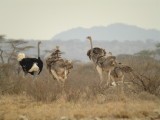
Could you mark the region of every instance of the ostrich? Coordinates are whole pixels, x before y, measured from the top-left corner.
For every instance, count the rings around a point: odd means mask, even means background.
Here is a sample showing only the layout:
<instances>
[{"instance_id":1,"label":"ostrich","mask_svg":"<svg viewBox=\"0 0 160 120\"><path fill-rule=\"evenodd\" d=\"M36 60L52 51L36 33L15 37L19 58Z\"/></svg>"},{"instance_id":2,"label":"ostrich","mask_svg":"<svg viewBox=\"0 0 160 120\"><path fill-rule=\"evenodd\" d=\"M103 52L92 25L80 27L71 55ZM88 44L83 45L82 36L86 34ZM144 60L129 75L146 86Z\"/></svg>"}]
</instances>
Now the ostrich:
<instances>
[{"instance_id":1,"label":"ostrich","mask_svg":"<svg viewBox=\"0 0 160 120\"><path fill-rule=\"evenodd\" d=\"M34 79L36 75L39 75L42 70L43 66L43 63L41 59L40 58L40 50L39 46L41 43L39 40L38 45L38 59L36 58L25 58L25 54L23 53L19 53L17 57L17 59L19 62L19 63L21 66L25 75L28 73L29 73L34 76Z\"/></svg>"},{"instance_id":2,"label":"ostrich","mask_svg":"<svg viewBox=\"0 0 160 120\"><path fill-rule=\"evenodd\" d=\"M49 72L52 76L54 80L56 80L60 85L62 82L63 87L65 82L67 78L67 77L70 72L70 71L73 67L72 61L66 59L61 57L62 52L59 50L59 46L57 46L55 50L53 52L46 60L47 67L49 71Z\"/></svg>"},{"instance_id":3,"label":"ostrich","mask_svg":"<svg viewBox=\"0 0 160 120\"><path fill-rule=\"evenodd\" d=\"M90 60L92 60L96 67L96 69L100 77L100 86L103 81L103 72L107 72L108 74L107 86L109 85L110 81L110 74L113 69L114 69L116 63L115 58L116 60L116 57L111 55L110 56L106 56L106 52L103 48L95 47L93 48L92 40L91 36L89 36L86 38L90 40L91 49L89 51L88 49L87 56L88 56Z\"/></svg>"},{"instance_id":4,"label":"ostrich","mask_svg":"<svg viewBox=\"0 0 160 120\"><path fill-rule=\"evenodd\" d=\"M111 72L111 80L113 81L112 84L114 86L116 86L116 82L121 81L124 85L124 77L125 73L131 73L133 70L134 69L130 67L130 66L122 64L123 63L118 63L118 65L117 63L115 67Z\"/></svg>"},{"instance_id":5,"label":"ostrich","mask_svg":"<svg viewBox=\"0 0 160 120\"><path fill-rule=\"evenodd\" d=\"M94 47L93 49L93 45L91 36L89 36L86 38L90 40L91 49L89 51L88 49L87 55L91 61L92 60L95 64L97 62L97 58L103 56L107 55L106 54L106 53L105 49L97 47Z\"/></svg>"}]
</instances>

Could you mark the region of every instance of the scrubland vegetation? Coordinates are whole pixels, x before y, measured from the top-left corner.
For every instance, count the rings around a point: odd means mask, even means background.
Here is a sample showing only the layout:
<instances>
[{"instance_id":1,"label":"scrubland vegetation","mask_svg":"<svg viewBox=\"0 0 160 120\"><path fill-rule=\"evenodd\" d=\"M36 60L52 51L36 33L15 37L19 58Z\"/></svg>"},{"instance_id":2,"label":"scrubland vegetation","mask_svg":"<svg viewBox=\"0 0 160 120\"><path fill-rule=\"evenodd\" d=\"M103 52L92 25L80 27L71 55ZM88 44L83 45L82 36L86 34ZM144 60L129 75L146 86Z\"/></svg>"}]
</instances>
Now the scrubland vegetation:
<instances>
[{"instance_id":1,"label":"scrubland vegetation","mask_svg":"<svg viewBox=\"0 0 160 120\"><path fill-rule=\"evenodd\" d=\"M116 120L128 119L133 120L149 120L160 119L160 76L159 72L160 70L159 51L159 44L157 44L157 49L153 51L142 51L134 55L121 55L117 56L117 61L128 65L133 68L133 72L124 76L125 84L123 90L121 84L115 87L111 86L109 88L105 86L106 81L103 81L102 87L98 86L99 81L99 77L95 69L95 67L91 62L85 63L78 61L74 61L74 67L69 76L65 84L64 88L58 85L52 78L48 72L45 65L45 60L44 63L44 68L41 74L34 81L31 75L27 75L24 79L23 73L18 64L16 60L17 53L34 47L23 45L28 42L20 40L5 41L4 36L0 36L0 42L5 42L10 45L7 51L0 46L0 114L0 120L111 120L109 119Z\"/></svg>"},{"instance_id":2,"label":"scrubland vegetation","mask_svg":"<svg viewBox=\"0 0 160 120\"><path fill-rule=\"evenodd\" d=\"M160 73L159 75L160 67L160 61L151 58L145 57L141 57L129 55L117 55L117 61L131 66L134 70L134 72L130 74L126 74L125 81L124 92L121 91L121 85L114 87L98 87L99 78L97 73L92 63L88 63L74 62L74 68L71 72L67 81L66 81L64 89L57 85L48 72L45 66L41 74L37 78L33 83L32 76L28 75L23 79L22 70L19 74L18 64L6 63L1 63L0 66L0 120L52 120L56 119L67 120L71 119L76 120L100 120L111 119L115 120L126 119L145 120L160 119Z\"/></svg>"}]
</instances>

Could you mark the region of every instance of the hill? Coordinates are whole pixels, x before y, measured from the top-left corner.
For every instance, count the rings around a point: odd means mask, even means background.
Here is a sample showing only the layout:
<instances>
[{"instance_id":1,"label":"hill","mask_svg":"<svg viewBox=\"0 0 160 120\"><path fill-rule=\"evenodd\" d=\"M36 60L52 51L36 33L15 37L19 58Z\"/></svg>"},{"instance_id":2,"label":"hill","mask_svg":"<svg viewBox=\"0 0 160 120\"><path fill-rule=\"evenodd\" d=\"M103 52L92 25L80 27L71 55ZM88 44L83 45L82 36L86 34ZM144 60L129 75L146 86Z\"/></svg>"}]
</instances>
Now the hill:
<instances>
[{"instance_id":1,"label":"hill","mask_svg":"<svg viewBox=\"0 0 160 120\"><path fill-rule=\"evenodd\" d=\"M80 27L71 29L60 33L56 35L51 39L54 40L75 40L73 39L81 40L85 41L86 36L90 35L91 36L95 39L93 40L103 41L105 40L110 41L114 40L123 41L129 40L130 41L135 41L140 40L144 41L148 39L157 40L155 41L160 41L160 31L158 30L153 29L149 29L149 30L135 26L119 23L115 23L117 24L112 24L108 26L100 26L89 28L90 29Z\"/></svg>"}]
</instances>

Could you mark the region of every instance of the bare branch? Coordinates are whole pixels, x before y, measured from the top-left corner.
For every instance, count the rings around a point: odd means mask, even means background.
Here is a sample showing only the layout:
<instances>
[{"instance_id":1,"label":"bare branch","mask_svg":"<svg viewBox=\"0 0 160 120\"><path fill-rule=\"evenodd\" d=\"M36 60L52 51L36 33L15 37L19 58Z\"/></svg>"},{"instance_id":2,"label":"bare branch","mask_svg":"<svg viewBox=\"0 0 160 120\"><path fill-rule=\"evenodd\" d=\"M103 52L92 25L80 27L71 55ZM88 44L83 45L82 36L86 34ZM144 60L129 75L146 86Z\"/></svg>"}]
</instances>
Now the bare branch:
<instances>
[{"instance_id":1,"label":"bare branch","mask_svg":"<svg viewBox=\"0 0 160 120\"><path fill-rule=\"evenodd\" d=\"M4 63L3 55L3 51L4 50L0 49L0 55L2 63Z\"/></svg>"},{"instance_id":2,"label":"bare branch","mask_svg":"<svg viewBox=\"0 0 160 120\"><path fill-rule=\"evenodd\" d=\"M10 40L6 42L12 45L12 43L15 47L16 46L27 43L29 42L22 40Z\"/></svg>"},{"instance_id":3,"label":"bare branch","mask_svg":"<svg viewBox=\"0 0 160 120\"><path fill-rule=\"evenodd\" d=\"M23 51L27 49L34 48L36 47L32 46L26 46L24 47L17 47L16 50L19 51Z\"/></svg>"}]
</instances>

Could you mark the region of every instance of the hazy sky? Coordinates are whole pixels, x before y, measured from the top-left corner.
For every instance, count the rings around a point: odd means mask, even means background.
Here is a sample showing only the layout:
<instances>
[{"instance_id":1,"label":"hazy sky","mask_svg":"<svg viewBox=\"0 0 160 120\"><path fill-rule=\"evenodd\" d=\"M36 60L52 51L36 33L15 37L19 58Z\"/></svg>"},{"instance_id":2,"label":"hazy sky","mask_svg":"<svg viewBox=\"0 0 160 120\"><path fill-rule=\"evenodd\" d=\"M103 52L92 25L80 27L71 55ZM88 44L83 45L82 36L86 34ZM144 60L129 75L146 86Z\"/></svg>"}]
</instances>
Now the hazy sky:
<instances>
[{"instance_id":1,"label":"hazy sky","mask_svg":"<svg viewBox=\"0 0 160 120\"><path fill-rule=\"evenodd\" d=\"M125 23L131 25L135 25L143 28L150 29L156 29L160 30L160 0L0 0L0 34L5 34L8 38L21 39L19 38L28 39L50 39L56 34L63 31L76 27L80 27L89 28L95 26L106 26L110 24L117 23Z\"/></svg>"}]
</instances>

